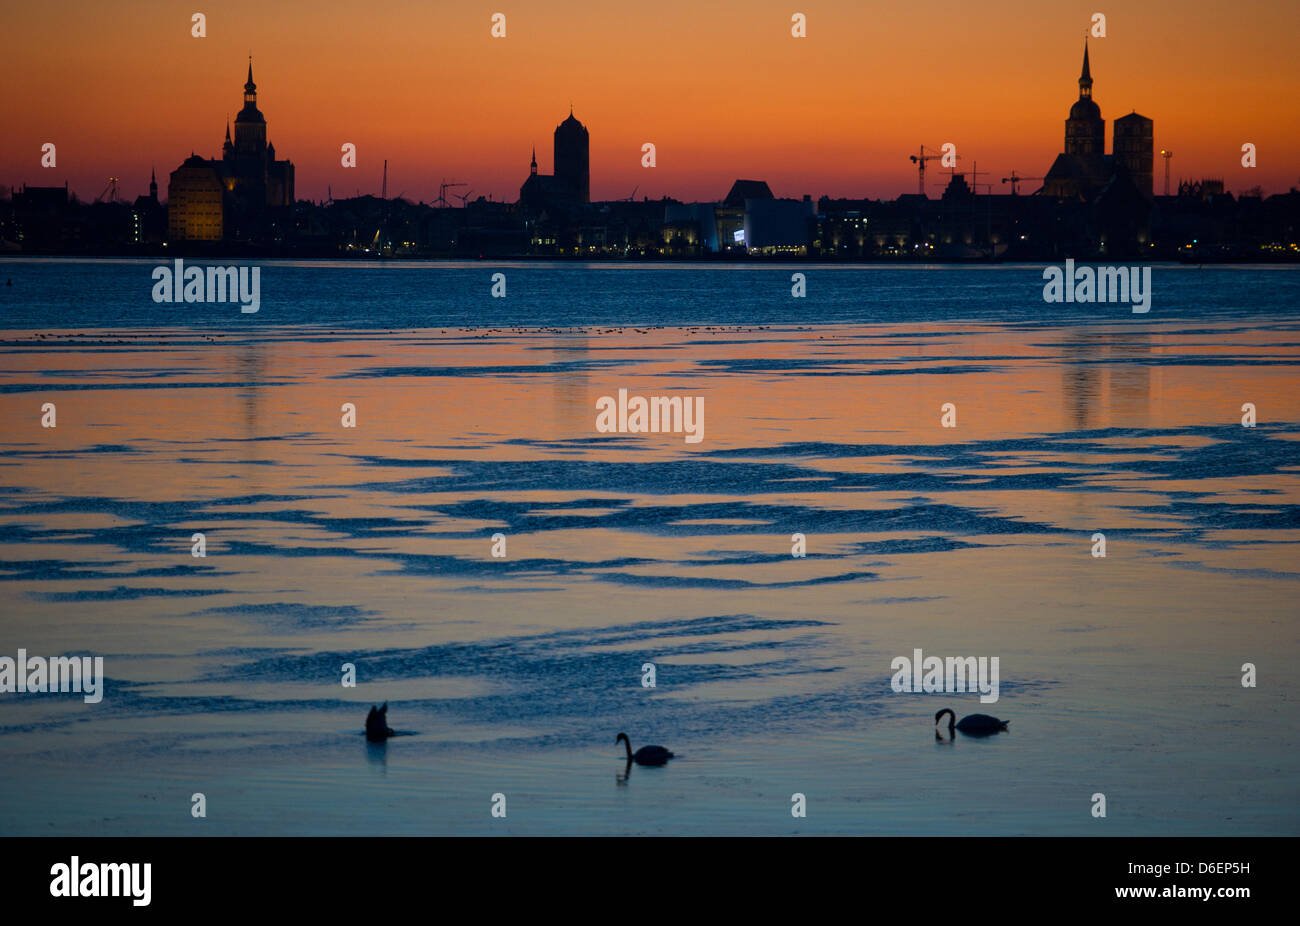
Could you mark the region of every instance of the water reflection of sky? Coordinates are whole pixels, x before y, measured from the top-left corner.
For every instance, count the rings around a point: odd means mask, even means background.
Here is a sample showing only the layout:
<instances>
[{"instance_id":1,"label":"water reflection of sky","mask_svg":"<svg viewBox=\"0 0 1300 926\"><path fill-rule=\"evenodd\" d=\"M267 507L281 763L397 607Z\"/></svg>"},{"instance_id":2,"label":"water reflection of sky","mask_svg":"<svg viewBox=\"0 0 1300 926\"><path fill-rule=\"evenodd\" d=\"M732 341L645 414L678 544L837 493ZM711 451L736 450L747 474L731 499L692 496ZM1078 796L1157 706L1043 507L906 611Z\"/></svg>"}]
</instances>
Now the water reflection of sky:
<instances>
[{"instance_id":1,"label":"water reflection of sky","mask_svg":"<svg viewBox=\"0 0 1300 926\"><path fill-rule=\"evenodd\" d=\"M1298 531L1296 335L1280 325L1155 323L1024 329L991 324L520 332L415 331L199 336L192 331L90 332L75 338L10 332L0 384L0 528L6 652L105 654L110 683L101 706L58 697L0 699L0 754L28 769L13 829L32 832L55 805L59 778L36 769L113 768L133 759L150 786L183 788L201 768L239 782L248 821L256 819L256 778L286 801L320 808L276 770L302 766L311 793L344 795L380 767L430 804L490 771L545 796L546 813L517 823L522 832L605 832L580 807L606 804L618 730L665 743L690 759L666 770L634 770L629 793L690 793L665 831L782 832L785 823L747 825L751 811L809 788L836 810L809 831L1083 832L1091 791L1115 789L1119 832L1295 832L1294 674ZM1000 655L1001 703L890 692L889 661L918 647L937 655ZM705 396L705 441L687 446L678 435L597 435L595 399L618 391ZM945 704L1014 717L1010 736L934 751L929 718ZM367 704L387 699L395 728L413 731L366 764L355 741ZM1018 809L967 808L953 774ZM121 789L112 815L126 829L153 818ZM423 831L477 831L469 816L432 822ZM58 429L38 428L41 402L58 402ZM1238 668L1259 663L1260 688L1241 689ZM632 830L656 831L647 807L630 814ZM338 685L341 663L356 664L360 688ZM659 688L639 687L643 662L658 665ZM341 403L356 404L359 427L339 427ZM208 558L188 555L193 532L207 534ZM938 426L943 403L957 404L958 428ZM1094 531L1107 534L1107 559L1089 556ZM792 533L807 535L808 558L790 557ZM1259 408L1258 428L1238 424L1245 401ZM489 556L495 532L507 535L508 558ZM369 824L380 833L405 827L381 814Z\"/></svg>"}]
</instances>

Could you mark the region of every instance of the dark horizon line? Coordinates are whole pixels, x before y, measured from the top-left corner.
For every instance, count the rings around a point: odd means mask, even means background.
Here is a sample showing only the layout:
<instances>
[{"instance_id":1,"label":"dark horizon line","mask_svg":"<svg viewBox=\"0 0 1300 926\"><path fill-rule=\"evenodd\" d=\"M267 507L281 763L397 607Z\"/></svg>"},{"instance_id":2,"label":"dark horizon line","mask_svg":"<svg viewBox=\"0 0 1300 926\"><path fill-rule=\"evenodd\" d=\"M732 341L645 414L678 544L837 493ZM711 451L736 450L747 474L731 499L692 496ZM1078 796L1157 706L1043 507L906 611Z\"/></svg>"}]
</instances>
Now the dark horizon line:
<instances>
[{"instance_id":1,"label":"dark horizon line","mask_svg":"<svg viewBox=\"0 0 1300 926\"><path fill-rule=\"evenodd\" d=\"M411 199L403 195L382 197L377 193L359 191L355 194L327 199L295 198L294 204L304 203L317 206L369 197L386 202L404 202L414 206L426 206L430 208L464 209L467 205L438 207L432 202ZM794 196L773 196L774 200L802 201L805 196L814 204L824 199L834 201L895 202L904 197L914 197L921 195L914 192L903 192L891 199L869 196L834 196L824 193L815 197L807 193ZM726 193L717 199L689 200L666 194L654 198L644 197L639 200L627 197L612 199L592 199L585 205L601 205L621 203L674 202L683 204L704 203L714 204L724 201ZM1300 186L1294 185L1280 192L1271 192L1259 184L1236 193L1227 188L1225 177L1179 177L1176 183L1201 183L1207 180L1224 182L1224 194L1240 196L1258 189L1264 199L1274 196L1300 192ZM1023 198L1034 196L1036 192L1012 192L1005 189L995 193L992 188L1011 185L980 183L967 185L974 196L1001 196ZM5 184L0 187L7 199L26 188L37 189L58 189L57 185L24 184ZM69 197L84 205L95 205L99 200L87 200L71 188L66 180L64 185ZM485 198L481 195L470 202L490 202L495 204L518 205L519 199L512 200ZM104 204L115 203L132 206L136 198L147 197L147 193L138 193L134 197L105 200ZM926 200L941 200L943 194L934 195L926 193ZM1165 198L1164 194L1153 192L1153 199ZM965 178L967 172L955 172L953 176ZM160 197L158 202L164 206L169 201ZM754 179L737 176L736 181ZM1177 193L1169 193L1168 198L1177 198ZM987 188L983 193L977 188Z\"/></svg>"}]
</instances>

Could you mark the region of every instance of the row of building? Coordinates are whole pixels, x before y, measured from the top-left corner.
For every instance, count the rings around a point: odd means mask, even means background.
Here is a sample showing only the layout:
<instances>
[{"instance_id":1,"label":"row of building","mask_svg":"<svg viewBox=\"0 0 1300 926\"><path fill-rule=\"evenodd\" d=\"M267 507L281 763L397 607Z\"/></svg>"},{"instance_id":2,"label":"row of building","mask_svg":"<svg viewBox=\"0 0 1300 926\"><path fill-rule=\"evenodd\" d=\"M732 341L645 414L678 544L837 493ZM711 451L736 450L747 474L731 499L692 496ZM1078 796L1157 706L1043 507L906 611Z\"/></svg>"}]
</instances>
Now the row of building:
<instances>
[{"instance_id":1,"label":"row of building","mask_svg":"<svg viewBox=\"0 0 1300 926\"><path fill-rule=\"evenodd\" d=\"M539 173L535 149L516 203L479 198L455 209L368 196L318 203L295 201L293 163L277 158L259 107L250 58L242 108L226 134L220 159L192 155L170 174L166 205L158 201L156 177L135 203L78 204L65 188L25 188L0 201L0 246L27 251L147 251L164 245L172 252L395 257L647 257L692 258L755 256L831 259L1045 259L1066 256L1300 258L1300 193L1231 196L1219 180L1180 184L1177 195L1154 195L1154 121L1135 112L1115 120L1110 154L1105 153L1106 125L1094 97L1088 50L1085 44L1078 96L1065 120L1064 149L1029 195L981 195L954 169L941 197L910 193L891 201L820 198L777 199L763 180L738 179L719 201L686 203L671 199L590 201L590 132L571 112L553 133L553 174Z\"/></svg>"}]
</instances>

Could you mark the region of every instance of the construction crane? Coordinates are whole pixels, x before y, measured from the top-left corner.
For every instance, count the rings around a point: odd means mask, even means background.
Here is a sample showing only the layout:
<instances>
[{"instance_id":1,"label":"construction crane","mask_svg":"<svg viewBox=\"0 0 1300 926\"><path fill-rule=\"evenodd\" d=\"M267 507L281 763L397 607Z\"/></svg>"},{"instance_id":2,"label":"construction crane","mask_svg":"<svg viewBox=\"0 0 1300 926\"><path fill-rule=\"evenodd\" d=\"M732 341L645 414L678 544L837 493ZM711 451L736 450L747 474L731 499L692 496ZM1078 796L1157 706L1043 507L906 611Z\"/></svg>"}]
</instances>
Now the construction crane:
<instances>
[{"instance_id":1,"label":"construction crane","mask_svg":"<svg viewBox=\"0 0 1300 926\"><path fill-rule=\"evenodd\" d=\"M1002 178L1002 184L1011 183L1011 192L1013 196L1018 194L1017 186L1019 183L1027 181L1038 181L1045 180L1045 177L1026 177L1017 175L1016 171L1013 168L1009 177Z\"/></svg>"},{"instance_id":2,"label":"construction crane","mask_svg":"<svg viewBox=\"0 0 1300 926\"><path fill-rule=\"evenodd\" d=\"M1170 161L1173 156L1173 152L1162 148L1160 153L1165 163L1164 194L1166 197L1170 195Z\"/></svg>"},{"instance_id":3,"label":"construction crane","mask_svg":"<svg viewBox=\"0 0 1300 926\"><path fill-rule=\"evenodd\" d=\"M105 201L105 195L108 194L108 202L115 202L117 199L117 186L119 178L115 177L108 177L106 186L99 196L95 199L94 203L100 203Z\"/></svg>"},{"instance_id":4,"label":"construction crane","mask_svg":"<svg viewBox=\"0 0 1300 926\"><path fill-rule=\"evenodd\" d=\"M451 203L446 199L446 195L447 190L457 187L468 186L467 182L454 182L448 183L444 178L439 187L439 195L438 199L434 201L434 205L440 205L444 208L451 208Z\"/></svg>"},{"instance_id":5,"label":"construction crane","mask_svg":"<svg viewBox=\"0 0 1300 926\"><path fill-rule=\"evenodd\" d=\"M918 193L924 197L924 179L926 162L930 160L940 159L945 155L936 153L926 154L926 148L923 144L918 155L910 155L909 159L918 165ZM954 155L954 160L960 160L960 155Z\"/></svg>"}]
</instances>

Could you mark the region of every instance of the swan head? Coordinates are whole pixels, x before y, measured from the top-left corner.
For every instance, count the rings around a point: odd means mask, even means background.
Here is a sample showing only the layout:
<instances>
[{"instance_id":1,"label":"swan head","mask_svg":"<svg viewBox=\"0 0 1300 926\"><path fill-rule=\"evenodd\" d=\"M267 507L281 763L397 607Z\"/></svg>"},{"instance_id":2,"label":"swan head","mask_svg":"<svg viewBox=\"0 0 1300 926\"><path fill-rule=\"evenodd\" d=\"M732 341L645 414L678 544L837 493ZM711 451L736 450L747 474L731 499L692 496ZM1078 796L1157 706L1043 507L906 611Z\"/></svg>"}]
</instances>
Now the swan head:
<instances>
[{"instance_id":1,"label":"swan head","mask_svg":"<svg viewBox=\"0 0 1300 926\"><path fill-rule=\"evenodd\" d=\"M630 742L629 738L626 733L620 732L617 736L615 741L616 745L621 742L627 741L630 747Z\"/></svg>"}]
</instances>

